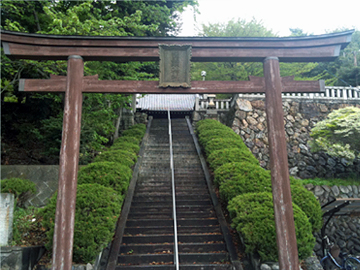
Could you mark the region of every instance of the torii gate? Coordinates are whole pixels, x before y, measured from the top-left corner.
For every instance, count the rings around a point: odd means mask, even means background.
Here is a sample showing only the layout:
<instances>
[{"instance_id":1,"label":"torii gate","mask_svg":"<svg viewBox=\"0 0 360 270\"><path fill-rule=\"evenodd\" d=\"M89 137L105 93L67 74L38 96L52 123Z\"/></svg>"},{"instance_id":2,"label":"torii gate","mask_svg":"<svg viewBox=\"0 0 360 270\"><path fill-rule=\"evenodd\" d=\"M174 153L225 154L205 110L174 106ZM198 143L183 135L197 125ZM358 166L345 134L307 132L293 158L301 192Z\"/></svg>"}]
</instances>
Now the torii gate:
<instances>
[{"instance_id":1,"label":"torii gate","mask_svg":"<svg viewBox=\"0 0 360 270\"><path fill-rule=\"evenodd\" d=\"M286 270L299 268L290 186L281 93L286 92L318 92L325 88L321 82L298 82L288 78L280 78L279 61L288 62L303 62L332 61L338 57L341 49L347 46L351 40L352 31L317 36L277 38L244 38L172 37L132 37L64 36L29 34L1 30L1 38L5 54L12 59L55 60L68 60L68 77L54 77L49 80L21 80L20 89L24 91L53 92L66 92L59 174L59 186L53 249L53 270L71 270L78 163L82 99L82 92L121 93L159 93L163 94L226 93L245 93L266 92L266 109L270 150L270 161L275 219L280 269ZM205 62L263 62L264 78L253 78L249 81L192 81L192 88L160 88L157 81L99 81L94 77L83 77L84 61L159 61L159 44L174 45L190 45L192 49L192 61Z\"/></svg>"}]
</instances>

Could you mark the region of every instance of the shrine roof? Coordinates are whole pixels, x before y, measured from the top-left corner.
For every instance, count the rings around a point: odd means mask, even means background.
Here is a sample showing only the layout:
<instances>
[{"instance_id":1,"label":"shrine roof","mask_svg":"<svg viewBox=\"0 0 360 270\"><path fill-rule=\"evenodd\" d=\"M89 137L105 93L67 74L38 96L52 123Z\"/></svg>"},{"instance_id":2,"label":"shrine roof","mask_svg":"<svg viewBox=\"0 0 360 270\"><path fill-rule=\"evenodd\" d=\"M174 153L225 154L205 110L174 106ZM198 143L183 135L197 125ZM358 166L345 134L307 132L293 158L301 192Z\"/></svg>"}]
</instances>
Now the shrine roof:
<instances>
[{"instance_id":1,"label":"shrine roof","mask_svg":"<svg viewBox=\"0 0 360 270\"><path fill-rule=\"evenodd\" d=\"M138 102L136 107L142 110L155 111L194 111L195 101L196 95L192 94L175 94L171 95L161 94L150 94L138 99Z\"/></svg>"},{"instance_id":2,"label":"shrine roof","mask_svg":"<svg viewBox=\"0 0 360 270\"><path fill-rule=\"evenodd\" d=\"M66 60L69 55L81 55L85 61L117 61L121 62L132 61L159 61L159 44L174 45L192 45L192 61L206 62L210 61L215 62L230 61L243 62L262 61L268 56L278 57L280 61L289 62L332 61L339 55L340 51L350 43L353 30L323 35L298 37L254 37L120 37L98 36L68 36L33 34L5 31L1 30L1 39L5 54L14 59L55 60Z\"/></svg>"}]
</instances>

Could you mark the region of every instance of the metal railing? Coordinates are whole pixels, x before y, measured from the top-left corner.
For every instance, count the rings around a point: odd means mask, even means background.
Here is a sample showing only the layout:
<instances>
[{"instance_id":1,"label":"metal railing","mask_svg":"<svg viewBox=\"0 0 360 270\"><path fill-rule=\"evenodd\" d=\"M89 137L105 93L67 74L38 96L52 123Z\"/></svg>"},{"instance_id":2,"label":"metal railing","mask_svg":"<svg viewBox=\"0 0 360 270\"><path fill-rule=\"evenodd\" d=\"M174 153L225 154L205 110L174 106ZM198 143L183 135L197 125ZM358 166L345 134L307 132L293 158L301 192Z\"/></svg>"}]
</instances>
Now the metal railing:
<instances>
[{"instance_id":1,"label":"metal railing","mask_svg":"<svg viewBox=\"0 0 360 270\"><path fill-rule=\"evenodd\" d=\"M171 123L170 110L168 110L169 133L170 156L170 167L171 171L172 191L173 212L174 228L174 264L176 268L176 270L179 270L179 266L178 245L177 224L176 210L176 206L175 187L174 166L173 155L172 132Z\"/></svg>"}]
</instances>

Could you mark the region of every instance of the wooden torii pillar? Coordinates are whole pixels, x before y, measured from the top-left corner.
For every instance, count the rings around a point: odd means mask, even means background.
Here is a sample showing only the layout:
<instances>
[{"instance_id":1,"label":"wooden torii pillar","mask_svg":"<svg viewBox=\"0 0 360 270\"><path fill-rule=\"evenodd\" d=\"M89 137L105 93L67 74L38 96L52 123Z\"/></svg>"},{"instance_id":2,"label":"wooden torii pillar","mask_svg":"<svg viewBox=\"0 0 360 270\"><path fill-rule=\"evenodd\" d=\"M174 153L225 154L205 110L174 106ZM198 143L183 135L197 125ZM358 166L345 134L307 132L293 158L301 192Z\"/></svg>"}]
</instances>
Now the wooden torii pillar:
<instances>
[{"instance_id":1,"label":"wooden torii pillar","mask_svg":"<svg viewBox=\"0 0 360 270\"><path fill-rule=\"evenodd\" d=\"M279 61L332 61L339 55L340 50L350 42L352 31L312 37L288 38L129 38L107 37L72 37L20 34L2 30L2 40L5 54L14 59L19 58L42 60L61 60L68 59L68 74L66 78L56 77L49 80L22 80L19 87L25 91L49 91L62 92L66 88L62 144L60 157L59 184L53 252L53 269L70 270L72 262L72 252L79 148L82 96L82 92L141 93L167 93L171 94L265 92L266 94L266 108L270 149L270 160L275 219L280 268L284 270L299 269L298 256L290 188L281 93L301 91L308 92L317 92L321 88L318 82L299 82L280 78ZM245 82L193 82L190 89L173 88L169 89L158 88L157 82L123 81L99 81L83 76L83 60L124 61L158 61L158 43L192 45L192 61L262 61L264 66L264 79L255 79ZM287 91L290 84L293 88ZM317 89L310 89L311 85Z\"/></svg>"}]
</instances>

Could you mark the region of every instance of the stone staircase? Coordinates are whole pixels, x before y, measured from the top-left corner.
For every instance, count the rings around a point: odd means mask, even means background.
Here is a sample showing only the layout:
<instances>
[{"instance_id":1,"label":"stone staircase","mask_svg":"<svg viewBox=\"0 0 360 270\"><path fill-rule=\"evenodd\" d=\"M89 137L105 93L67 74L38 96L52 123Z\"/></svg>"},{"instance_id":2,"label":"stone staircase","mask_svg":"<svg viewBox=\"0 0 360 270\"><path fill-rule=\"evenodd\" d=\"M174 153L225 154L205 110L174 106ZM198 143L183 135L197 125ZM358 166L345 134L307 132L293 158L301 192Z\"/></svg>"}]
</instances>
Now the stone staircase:
<instances>
[{"instance_id":1,"label":"stone staircase","mask_svg":"<svg viewBox=\"0 0 360 270\"><path fill-rule=\"evenodd\" d=\"M123 236L117 263L116 269L175 269L174 262L174 227L173 215L168 124L168 119L153 119L143 158L140 167L139 174ZM193 140L184 118L172 119L174 167L176 194L177 228L180 269L232 269L223 236L212 203L199 158L195 148Z\"/></svg>"}]
</instances>

